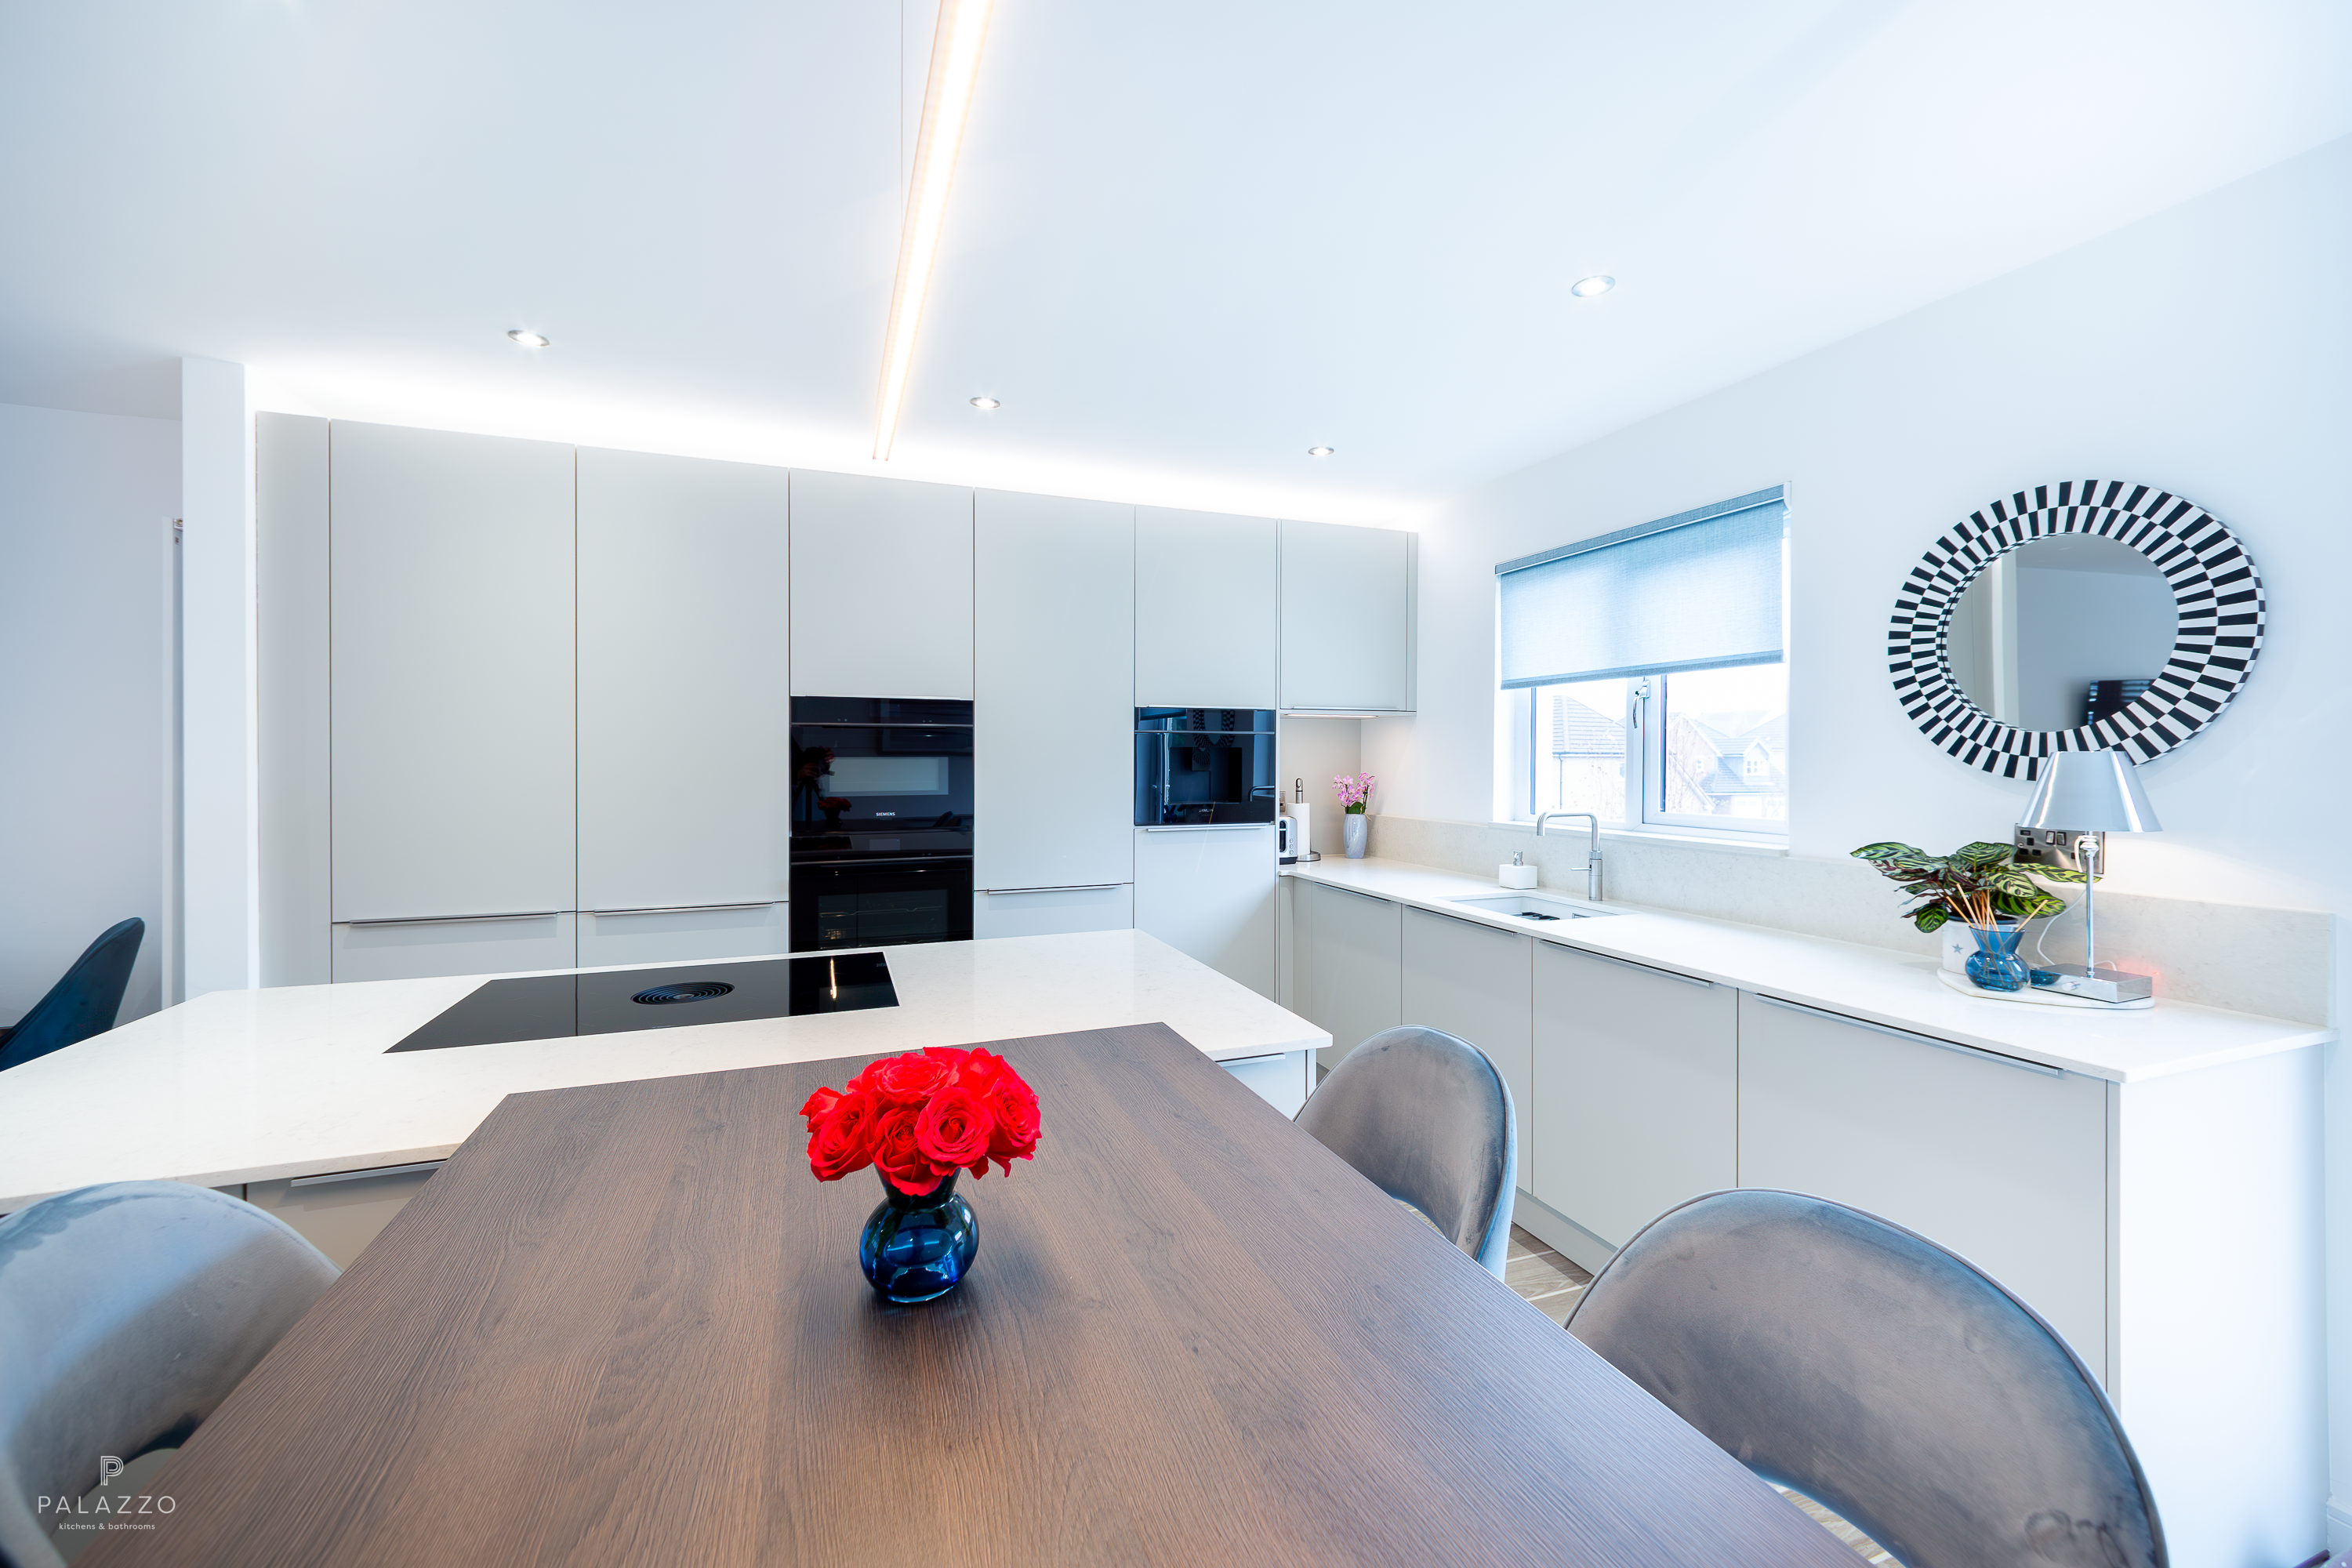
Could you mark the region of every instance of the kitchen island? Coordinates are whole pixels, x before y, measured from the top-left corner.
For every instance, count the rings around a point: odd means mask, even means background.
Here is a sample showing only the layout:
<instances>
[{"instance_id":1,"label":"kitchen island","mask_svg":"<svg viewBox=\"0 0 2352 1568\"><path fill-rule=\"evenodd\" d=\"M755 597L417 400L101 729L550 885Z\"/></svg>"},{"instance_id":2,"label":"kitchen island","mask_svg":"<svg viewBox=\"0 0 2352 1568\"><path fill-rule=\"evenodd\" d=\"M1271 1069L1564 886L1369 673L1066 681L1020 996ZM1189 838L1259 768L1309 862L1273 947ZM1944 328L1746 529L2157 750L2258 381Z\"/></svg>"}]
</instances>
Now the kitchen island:
<instances>
[{"instance_id":1,"label":"kitchen island","mask_svg":"<svg viewBox=\"0 0 2352 1568\"><path fill-rule=\"evenodd\" d=\"M135 1021L0 1075L0 1100L12 1132L0 1149L0 1213L93 1182L157 1178L240 1188L266 1206L373 1194L374 1210L405 1197L426 1172L373 1174L445 1159L509 1093L917 1049L926 1047L1162 1022L1284 1110L1304 1097L1314 1050L1329 1045L1328 1034L1149 935L1119 931L886 948L898 1005L889 1007L387 1054L394 1045L497 975L475 975L213 993Z\"/></svg>"}]
</instances>

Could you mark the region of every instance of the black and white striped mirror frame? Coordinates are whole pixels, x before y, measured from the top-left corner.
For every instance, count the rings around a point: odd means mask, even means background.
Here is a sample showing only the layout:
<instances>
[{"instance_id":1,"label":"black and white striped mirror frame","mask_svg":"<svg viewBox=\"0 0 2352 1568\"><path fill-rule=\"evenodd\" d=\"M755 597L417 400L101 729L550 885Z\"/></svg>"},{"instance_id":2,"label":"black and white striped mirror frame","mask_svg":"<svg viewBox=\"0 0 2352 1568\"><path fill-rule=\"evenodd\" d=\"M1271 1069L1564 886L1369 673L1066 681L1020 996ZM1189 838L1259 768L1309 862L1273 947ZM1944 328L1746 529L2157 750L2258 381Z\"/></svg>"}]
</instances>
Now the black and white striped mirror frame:
<instances>
[{"instance_id":1,"label":"black and white striped mirror frame","mask_svg":"<svg viewBox=\"0 0 2352 1568\"><path fill-rule=\"evenodd\" d=\"M2036 487L1992 502L1937 539L1900 590L1889 633L1890 672L1906 712L1931 742L1962 763L2007 778L2034 779L2042 759L2060 752L2120 749L2139 763L2181 744L2216 719L2248 679L2263 641L2265 606L2259 572L2232 531L2200 506L2154 486L2087 479ZM1960 690L1947 645L1952 616L1965 589L1997 557L2032 540L2065 534L2090 535L2116 541L2139 552L2159 569L2174 595L2179 620L2172 653L2146 692L2109 718L2067 730L2027 731L1994 720Z\"/></svg>"}]
</instances>

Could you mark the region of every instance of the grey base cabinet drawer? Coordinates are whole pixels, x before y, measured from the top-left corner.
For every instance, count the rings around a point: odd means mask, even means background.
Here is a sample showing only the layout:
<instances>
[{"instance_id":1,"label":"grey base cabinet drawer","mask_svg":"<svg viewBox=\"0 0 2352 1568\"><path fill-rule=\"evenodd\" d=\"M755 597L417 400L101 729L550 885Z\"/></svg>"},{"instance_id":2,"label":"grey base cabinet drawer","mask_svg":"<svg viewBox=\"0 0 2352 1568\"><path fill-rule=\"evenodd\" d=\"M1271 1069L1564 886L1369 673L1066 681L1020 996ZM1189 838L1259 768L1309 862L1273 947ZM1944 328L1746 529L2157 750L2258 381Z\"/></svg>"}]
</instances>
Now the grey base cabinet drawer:
<instances>
[{"instance_id":1,"label":"grey base cabinet drawer","mask_svg":"<svg viewBox=\"0 0 2352 1568\"><path fill-rule=\"evenodd\" d=\"M1402 916L1402 1022L1442 1030L1474 1045L1489 1058L1510 1089L1519 1135L1518 1185L1528 1188L1534 1178L1528 1128L1533 1096L1531 1031L1531 952L1533 938L1473 922L1407 908Z\"/></svg>"},{"instance_id":2,"label":"grey base cabinet drawer","mask_svg":"<svg viewBox=\"0 0 2352 1568\"><path fill-rule=\"evenodd\" d=\"M2001 1282L2057 1328L2096 1374L2105 1363L2106 1086L2097 1079L2047 1073L1778 1005L1748 993L1740 997L1738 1184L1808 1193L1881 1215L1963 1256Z\"/></svg>"},{"instance_id":3,"label":"grey base cabinet drawer","mask_svg":"<svg viewBox=\"0 0 2352 1568\"><path fill-rule=\"evenodd\" d=\"M1738 1065L1736 990L1538 942L1534 957L1533 1113L1530 1117L1534 1174L1529 1192L1612 1247L1622 1247L1649 1220L1693 1196L1738 1185Z\"/></svg>"}]
</instances>

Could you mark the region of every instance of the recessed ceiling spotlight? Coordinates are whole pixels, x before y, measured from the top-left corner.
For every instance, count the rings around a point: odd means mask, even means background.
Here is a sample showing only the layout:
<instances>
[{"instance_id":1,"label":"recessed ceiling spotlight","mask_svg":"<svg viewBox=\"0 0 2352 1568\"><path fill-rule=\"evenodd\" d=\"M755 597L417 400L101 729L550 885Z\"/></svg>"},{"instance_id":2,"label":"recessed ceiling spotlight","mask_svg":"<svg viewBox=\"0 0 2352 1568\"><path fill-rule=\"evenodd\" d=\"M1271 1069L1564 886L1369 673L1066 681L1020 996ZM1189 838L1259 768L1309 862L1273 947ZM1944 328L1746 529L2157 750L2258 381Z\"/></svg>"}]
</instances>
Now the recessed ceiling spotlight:
<instances>
[{"instance_id":1,"label":"recessed ceiling spotlight","mask_svg":"<svg viewBox=\"0 0 2352 1568\"><path fill-rule=\"evenodd\" d=\"M1603 275L1591 275L1579 280L1570 287L1570 293L1579 298L1591 298L1605 293L1614 287L1616 281L1613 277Z\"/></svg>"},{"instance_id":2,"label":"recessed ceiling spotlight","mask_svg":"<svg viewBox=\"0 0 2352 1568\"><path fill-rule=\"evenodd\" d=\"M551 340L535 332L519 329L509 331L506 335L516 343L525 347L536 349L550 346Z\"/></svg>"},{"instance_id":3,"label":"recessed ceiling spotlight","mask_svg":"<svg viewBox=\"0 0 2352 1568\"><path fill-rule=\"evenodd\" d=\"M971 406L983 411L993 410L1001 406L1000 401L992 397L975 396L969 400Z\"/></svg>"},{"instance_id":4,"label":"recessed ceiling spotlight","mask_svg":"<svg viewBox=\"0 0 2352 1568\"><path fill-rule=\"evenodd\" d=\"M1335 454L1335 448L1328 446L1316 446L1307 449L1307 455L1314 458L1327 458Z\"/></svg>"}]
</instances>

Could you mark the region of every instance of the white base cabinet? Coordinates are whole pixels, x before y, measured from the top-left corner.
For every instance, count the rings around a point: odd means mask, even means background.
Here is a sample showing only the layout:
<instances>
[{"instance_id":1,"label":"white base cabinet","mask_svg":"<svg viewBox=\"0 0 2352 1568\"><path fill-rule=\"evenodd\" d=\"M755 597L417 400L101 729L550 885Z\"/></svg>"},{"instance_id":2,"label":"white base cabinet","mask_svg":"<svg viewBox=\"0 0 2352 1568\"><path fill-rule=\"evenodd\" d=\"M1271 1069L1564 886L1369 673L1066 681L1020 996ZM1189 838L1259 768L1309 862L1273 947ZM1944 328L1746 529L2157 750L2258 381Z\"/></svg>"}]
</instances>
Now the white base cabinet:
<instances>
[{"instance_id":1,"label":"white base cabinet","mask_svg":"<svg viewBox=\"0 0 2352 1568\"><path fill-rule=\"evenodd\" d=\"M1218 1065L1286 1117L1295 1118L1312 1090L1315 1072L1314 1053L1305 1050L1223 1061Z\"/></svg>"},{"instance_id":2,"label":"white base cabinet","mask_svg":"<svg viewBox=\"0 0 2352 1568\"><path fill-rule=\"evenodd\" d=\"M1440 1029L1478 1047L1493 1061L1511 1091L1518 1134L1518 1187L1532 1189L1536 1159L1529 1134L1535 1095L1531 987L1533 939L1478 923L1407 908L1402 914L1402 944L1401 1022Z\"/></svg>"},{"instance_id":3,"label":"white base cabinet","mask_svg":"<svg viewBox=\"0 0 2352 1568\"><path fill-rule=\"evenodd\" d=\"M1137 828L1134 835L1134 925L1272 1000L1276 992L1276 891L1277 879L1273 826L1174 826Z\"/></svg>"},{"instance_id":4,"label":"white base cabinet","mask_svg":"<svg viewBox=\"0 0 2352 1568\"><path fill-rule=\"evenodd\" d=\"M1401 981L1401 907L1392 901L1320 884L1300 884L1294 916L1297 942L1294 1010L1330 1033L1335 1043L1318 1054L1323 1066L1334 1067L1364 1040L1402 1022Z\"/></svg>"},{"instance_id":5,"label":"white base cabinet","mask_svg":"<svg viewBox=\"0 0 2352 1568\"><path fill-rule=\"evenodd\" d=\"M1543 942L1534 958L1536 1178L1527 1185L1539 1200L1614 1249L1661 1213L1694 1196L1742 1184L1737 1157L1740 1086L1737 990L1694 978Z\"/></svg>"},{"instance_id":6,"label":"white base cabinet","mask_svg":"<svg viewBox=\"0 0 2352 1568\"><path fill-rule=\"evenodd\" d=\"M1800 1191L1860 1208L1916 1231L1969 1259L2029 1303L2061 1332L2095 1373L2105 1373L2106 1360L2106 1087L2105 1082L1923 1040L1747 994L1739 997L1738 1185Z\"/></svg>"}]
</instances>

